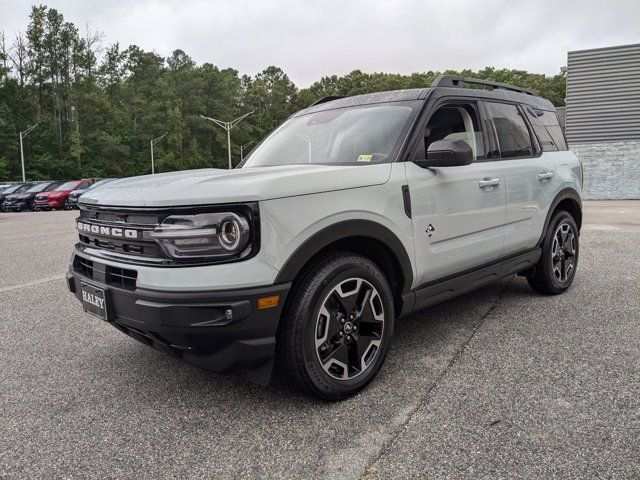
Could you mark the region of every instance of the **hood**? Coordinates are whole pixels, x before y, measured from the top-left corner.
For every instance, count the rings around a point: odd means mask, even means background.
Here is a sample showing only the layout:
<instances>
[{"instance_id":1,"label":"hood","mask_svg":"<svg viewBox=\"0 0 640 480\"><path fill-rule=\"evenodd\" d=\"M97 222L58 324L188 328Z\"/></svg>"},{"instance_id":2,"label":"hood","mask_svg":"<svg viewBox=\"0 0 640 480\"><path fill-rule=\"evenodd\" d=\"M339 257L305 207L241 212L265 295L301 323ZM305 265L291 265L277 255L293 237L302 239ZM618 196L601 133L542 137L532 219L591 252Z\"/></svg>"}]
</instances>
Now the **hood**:
<instances>
[{"instance_id":1,"label":"hood","mask_svg":"<svg viewBox=\"0 0 640 480\"><path fill-rule=\"evenodd\" d=\"M26 199L33 195L34 194L28 193L21 193L17 194L10 194L5 197L6 201L7 200Z\"/></svg>"},{"instance_id":2,"label":"hood","mask_svg":"<svg viewBox=\"0 0 640 480\"><path fill-rule=\"evenodd\" d=\"M90 190L82 195L82 203L87 204L113 206L131 206L152 207L198 205L258 201L383 184L388 180L392 164L343 166L311 165L304 165L258 167L229 170L209 169L174 172L121 179L110 182L94 190Z\"/></svg>"}]
</instances>

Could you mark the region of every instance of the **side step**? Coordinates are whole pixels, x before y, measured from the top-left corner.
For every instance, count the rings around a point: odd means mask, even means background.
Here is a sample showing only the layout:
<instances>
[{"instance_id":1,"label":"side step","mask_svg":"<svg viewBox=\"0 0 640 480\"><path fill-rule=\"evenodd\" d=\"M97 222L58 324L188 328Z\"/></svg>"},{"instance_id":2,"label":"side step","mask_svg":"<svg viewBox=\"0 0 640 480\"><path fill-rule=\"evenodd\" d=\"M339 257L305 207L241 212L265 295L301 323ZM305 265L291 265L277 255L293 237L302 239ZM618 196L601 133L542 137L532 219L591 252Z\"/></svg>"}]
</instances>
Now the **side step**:
<instances>
[{"instance_id":1,"label":"side step","mask_svg":"<svg viewBox=\"0 0 640 480\"><path fill-rule=\"evenodd\" d=\"M448 279L429 283L414 290L415 300L414 305L410 312L403 312L403 315L417 311L434 305L471 291L511 275L531 268L537 264L541 254L541 249L537 248L532 250L504 260L477 269L469 272L460 274Z\"/></svg>"}]
</instances>

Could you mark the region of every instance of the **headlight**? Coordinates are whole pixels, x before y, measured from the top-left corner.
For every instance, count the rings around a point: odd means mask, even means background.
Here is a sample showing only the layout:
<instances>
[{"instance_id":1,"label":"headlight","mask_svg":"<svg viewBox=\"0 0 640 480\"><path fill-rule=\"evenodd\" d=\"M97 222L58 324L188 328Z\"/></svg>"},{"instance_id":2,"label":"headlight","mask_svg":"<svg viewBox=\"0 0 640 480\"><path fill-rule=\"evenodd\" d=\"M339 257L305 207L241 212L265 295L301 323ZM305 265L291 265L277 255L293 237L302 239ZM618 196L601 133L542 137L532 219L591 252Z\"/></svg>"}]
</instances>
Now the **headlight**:
<instances>
[{"instance_id":1,"label":"headlight","mask_svg":"<svg viewBox=\"0 0 640 480\"><path fill-rule=\"evenodd\" d=\"M250 249L250 228L248 220L241 215L231 212L221 212L192 215L174 215L167 217L156 229L144 233L145 237L156 241L167 255L175 260L184 259L188 260L199 259L222 259L243 257Z\"/></svg>"}]
</instances>

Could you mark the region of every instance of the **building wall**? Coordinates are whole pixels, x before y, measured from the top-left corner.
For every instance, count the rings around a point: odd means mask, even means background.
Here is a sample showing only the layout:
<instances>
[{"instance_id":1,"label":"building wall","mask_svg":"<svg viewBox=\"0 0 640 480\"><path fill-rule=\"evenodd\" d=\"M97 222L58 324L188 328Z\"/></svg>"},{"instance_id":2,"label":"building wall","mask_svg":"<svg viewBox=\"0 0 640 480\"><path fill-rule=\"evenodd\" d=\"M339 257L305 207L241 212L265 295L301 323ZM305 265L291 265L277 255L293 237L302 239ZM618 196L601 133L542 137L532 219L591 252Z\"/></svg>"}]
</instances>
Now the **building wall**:
<instances>
[{"instance_id":1,"label":"building wall","mask_svg":"<svg viewBox=\"0 0 640 480\"><path fill-rule=\"evenodd\" d=\"M576 153L583 163L585 175L585 197L596 199L640 199L640 44L636 44L569 52L567 67L566 122L565 132L570 149Z\"/></svg>"},{"instance_id":2,"label":"building wall","mask_svg":"<svg viewBox=\"0 0 640 480\"><path fill-rule=\"evenodd\" d=\"M566 98L566 135L569 143L588 143L608 141L640 140L640 44L568 52Z\"/></svg>"},{"instance_id":3,"label":"building wall","mask_svg":"<svg viewBox=\"0 0 640 480\"><path fill-rule=\"evenodd\" d=\"M583 164L584 174L584 187L583 191L585 199L640 199L640 140L634 141L587 143L579 143L570 145L570 149L576 154Z\"/></svg>"}]
</instances>

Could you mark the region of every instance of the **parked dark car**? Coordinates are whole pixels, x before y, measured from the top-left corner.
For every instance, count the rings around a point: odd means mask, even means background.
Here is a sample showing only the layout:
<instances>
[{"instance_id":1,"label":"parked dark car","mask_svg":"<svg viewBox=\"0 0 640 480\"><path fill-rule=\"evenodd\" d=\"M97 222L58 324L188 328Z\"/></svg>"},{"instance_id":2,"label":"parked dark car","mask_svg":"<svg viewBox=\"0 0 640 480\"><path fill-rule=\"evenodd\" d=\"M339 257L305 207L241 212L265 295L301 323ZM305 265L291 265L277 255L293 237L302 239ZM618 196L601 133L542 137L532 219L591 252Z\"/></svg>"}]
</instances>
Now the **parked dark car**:
<instances>
[{"instance_id":1,"label":"parked dark car","mask_svg":"<svg viewBox=\"0 0 640 480\"><path fill-rule=\"evenodd\" d=\"M78 200L82 194L83 194L87 191L91 190L105 184L117 179L118 178L107 178L105 179L99 179L91 185L86 189L80 189L72 191L68 198L68 206L71 210L71 208L78 208Z\"/></svg>"},{"instance_id":2,"label":"parked dark car","mask_svg":"<svg viewBox=\"0 0 640 480\"><path fill-rule=\"evenodd\" d=\"M68 200L70 193L77 189L86 190L93 182L89 179L77 180L67 181L53 190L40 193L36 196L33 204L35 210L70 209Z\"/></svg>"},{"instance_id":3,"label":"parked dark car","mask_svg":"<svg viewBox=\"0 0 640 480\"><path fill-rule=\"evenodd\" d=\"M0 192L0 207L4 212L4 203L5 199L8 195L16 193L20 193L30 188L34 184L31 182L20 182L6 188Z\"/></svg>"},{"instance_id":4,"label":"parked dark car","mask_svg":"<svg viewBox=\"0 0 640 480\"><path fill-rule=\"evenodd\" d=\"M34 211L34 199L41 192L53 190L62 184L62 181L44 181L42 182L38 182L34 184L29 188L20 192L7 195L3 206L5 211L20 211L28 209Z\"/></svg>"}]
</instances>

